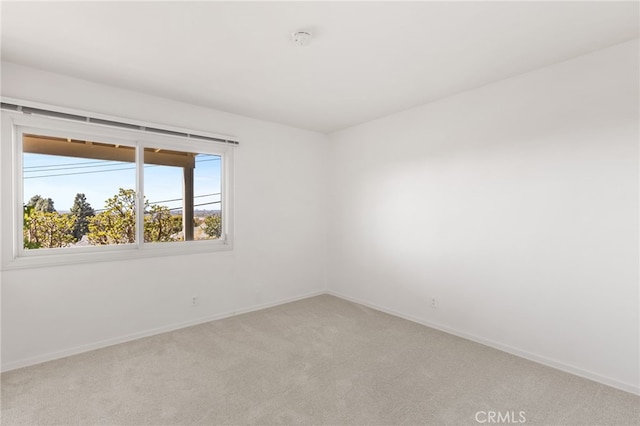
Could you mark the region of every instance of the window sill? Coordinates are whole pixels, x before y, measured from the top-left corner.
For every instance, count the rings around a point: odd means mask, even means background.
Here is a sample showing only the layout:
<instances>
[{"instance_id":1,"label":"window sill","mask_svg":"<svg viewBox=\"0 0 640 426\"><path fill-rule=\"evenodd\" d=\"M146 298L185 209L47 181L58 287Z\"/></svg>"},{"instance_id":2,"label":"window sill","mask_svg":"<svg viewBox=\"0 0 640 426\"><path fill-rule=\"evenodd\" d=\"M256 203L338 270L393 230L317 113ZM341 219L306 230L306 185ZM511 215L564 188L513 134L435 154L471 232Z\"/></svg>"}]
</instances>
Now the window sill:
<instances>
[{"instance_id":1,"label":"window sill","mask_svg":"<svg viewBox=\"0 0 640 426\"><path fill-rule=\"evenodd\" d=\"M233 251L232 244L221 241L197 241L189 242L146 244L140 248L134 245L127 247L119 246L73 249L52 249L56 251L61 250L65 251L54 253L48 249L44 252L4 260L2 267L2 271L52 267L82 264L130 260L209 253ZM71 254L68 250L78 251Z\"/></svg>"}]
</instances>

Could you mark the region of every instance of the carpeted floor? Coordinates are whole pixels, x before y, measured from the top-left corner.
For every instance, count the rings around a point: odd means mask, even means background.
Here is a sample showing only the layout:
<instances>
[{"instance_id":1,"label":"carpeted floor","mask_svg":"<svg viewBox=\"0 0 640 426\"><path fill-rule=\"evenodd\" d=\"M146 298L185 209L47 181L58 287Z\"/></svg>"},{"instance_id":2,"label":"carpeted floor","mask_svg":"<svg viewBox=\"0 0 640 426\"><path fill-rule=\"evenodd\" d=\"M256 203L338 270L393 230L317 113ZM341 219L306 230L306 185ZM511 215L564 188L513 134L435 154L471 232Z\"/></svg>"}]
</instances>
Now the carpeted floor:
<instances>
[{"instance_id":1,"label":"carpeted floor","mask_svg":"<svg viewBox=\"0 0 640 426\"><path fill-rule=\"evenodd\" d=\"M640 421L640 397L601 385L456 337L330 296L321 296L200 325L2 374L2 425L74 424L79 425L295 424L368 425L383 424L448 425L505 423L535 425L637 425Z\"/></svg>"}]
</instances>

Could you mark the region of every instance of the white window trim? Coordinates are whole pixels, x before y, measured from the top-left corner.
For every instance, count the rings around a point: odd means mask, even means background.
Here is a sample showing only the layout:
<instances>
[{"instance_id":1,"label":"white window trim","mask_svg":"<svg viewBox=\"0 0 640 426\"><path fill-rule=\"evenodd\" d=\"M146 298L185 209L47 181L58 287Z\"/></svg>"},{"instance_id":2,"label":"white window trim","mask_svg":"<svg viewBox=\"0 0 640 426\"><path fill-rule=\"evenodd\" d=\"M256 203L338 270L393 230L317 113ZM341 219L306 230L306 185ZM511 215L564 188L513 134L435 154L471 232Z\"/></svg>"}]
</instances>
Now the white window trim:
<instances>
[{"instance_id":1,"label":"white window trim","mask_svg":"<svg viewBox=\"0 0 640 426\"><path fill-rule=\"evenodd\" d=\"M2 221L0 235L1 268L5 270L131 259L226 251L233 250L233 157L234 145L161 134L151 134L141 131L19 113L10 111L2 111L0 134L0 182L1 188L0 205ZM221 180L223 229L221 239L211 240L152 243L142 243L143 226L142 203L138 203L137 228L138 242L134 244L90 247L29 250L23 250L23 237L22 158L22 132L33 133L42 133L53 136L90 139L136 147L136 164L142 164L144 147L180 149L221 156ZM138 197L142 200L143 168L138 167L136 173L136 185ZM201 135L224 139L229 137L196 132ZM115 121L119 118L101 115L99 118ZM162 126L168 130L184 132L186 130ZM85 112L72 111L78 115ZM56 108L46 106L50 111ZM135 123L144 126L149 123Z\"/></svg>"}]
</instances>

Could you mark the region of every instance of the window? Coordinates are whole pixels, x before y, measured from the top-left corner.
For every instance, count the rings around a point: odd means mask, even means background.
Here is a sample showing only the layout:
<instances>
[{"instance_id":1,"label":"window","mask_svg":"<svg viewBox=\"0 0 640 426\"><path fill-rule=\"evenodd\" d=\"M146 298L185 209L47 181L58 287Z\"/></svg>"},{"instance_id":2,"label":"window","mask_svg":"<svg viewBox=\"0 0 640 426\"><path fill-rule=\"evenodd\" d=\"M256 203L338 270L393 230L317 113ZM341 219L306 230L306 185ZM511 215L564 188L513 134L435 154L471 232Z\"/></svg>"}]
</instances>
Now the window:
<instances>
[{"instance_id":1,"label":"window","mask_svg":"<svg viewBox=\"0 0 640 426\"><path fill-rule=\"evenodd\" d=\"M39 134L21 133L22 161L23 249L30 250L56 248L86 247L92 245L129 244L136 242L136 147L131 145L105 143L95 140L81 140L48 136L41 130Z\"/></svg>"},{"instance_id":2,"label":"window","mask_svg":"<svg viewBox=\"0 0 640 426\"><path fill-rule=\"evenodd\" d=\"M8 248L3 238L3 264L15 265L55 264L80 261L91 261L124 257L188 253L231 249L232 198L231 189L232 145L203 139L207 137L156 129L153 133L143 128L129 129L14 112L2 111L3 216L10 204L14 223L9 231L3 224L3 235L12 234L13 246ZM12 188L7 188L5 182L13 182ZM5 143L9 134L12 144ZM9 168L11 176L4 175Z\"/></svg>"}]
</instances>

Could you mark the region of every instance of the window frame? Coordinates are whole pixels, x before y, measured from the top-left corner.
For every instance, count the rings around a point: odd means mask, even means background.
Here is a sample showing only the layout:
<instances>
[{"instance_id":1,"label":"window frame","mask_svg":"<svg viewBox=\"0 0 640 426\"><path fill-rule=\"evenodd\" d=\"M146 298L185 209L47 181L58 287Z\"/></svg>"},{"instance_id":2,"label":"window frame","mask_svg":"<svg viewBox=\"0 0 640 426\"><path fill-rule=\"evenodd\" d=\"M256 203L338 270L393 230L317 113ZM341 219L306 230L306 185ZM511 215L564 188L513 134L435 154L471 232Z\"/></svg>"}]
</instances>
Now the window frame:
<instances>
[{"instance_id":1,"label":"window frame","mask_svg":"<svg viewBox=\"0 0 640 426\"><path fill-rule=\"evenodd\" d=\"M1 114L0 179L2 193L0 203L2 221L0 234L4 236L1 243L2 269L16 269L141 258L227 251L233 250L233 159L234 145L224 143L115 127L99 124L81 122L64 119L2 110ZM90 140L135 147L136 233L136 243L130 244L84 247L76 249L65 248L23 249L23 137L24 132L56 137ZM161 148L221 156L221 202L222 230L220 239L155 243L145 243L143 238L144 228L144 148ZM111 117L105 119L118 120Z\"/></svg>"}]
</instances>

